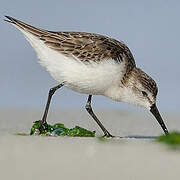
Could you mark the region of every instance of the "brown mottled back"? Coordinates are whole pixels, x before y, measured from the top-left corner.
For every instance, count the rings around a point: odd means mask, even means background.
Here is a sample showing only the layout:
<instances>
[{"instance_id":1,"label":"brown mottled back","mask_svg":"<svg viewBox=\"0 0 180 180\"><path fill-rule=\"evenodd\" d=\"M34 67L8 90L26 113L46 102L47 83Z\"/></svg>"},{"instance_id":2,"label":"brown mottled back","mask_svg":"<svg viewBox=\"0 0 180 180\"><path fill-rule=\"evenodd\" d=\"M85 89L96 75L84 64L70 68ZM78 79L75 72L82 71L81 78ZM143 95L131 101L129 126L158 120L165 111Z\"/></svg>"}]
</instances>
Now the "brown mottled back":
<instances>
[{"instance_id":1,"label":"brown mottled back","mask_svg":"<svg viewBox=\"0 0 180 180\"><path fill-rule=\"evenodd\" d=\"M135 66L135 62L132 54L127 46L122 42L120 42L114 39L101 35L92 33L82 32L57 32L49 31L37 28L27 24L23 22L8 16L5 16L10 20L6 20L12 23L37 37L44 42L47 46L56 51L64 55L69 57L73 57L78 60L86 62L95 61L97 62L111 58L115 60L117 62L125 61L126 67L126 73L130 72Z\"/></svg>"}]
</instances>

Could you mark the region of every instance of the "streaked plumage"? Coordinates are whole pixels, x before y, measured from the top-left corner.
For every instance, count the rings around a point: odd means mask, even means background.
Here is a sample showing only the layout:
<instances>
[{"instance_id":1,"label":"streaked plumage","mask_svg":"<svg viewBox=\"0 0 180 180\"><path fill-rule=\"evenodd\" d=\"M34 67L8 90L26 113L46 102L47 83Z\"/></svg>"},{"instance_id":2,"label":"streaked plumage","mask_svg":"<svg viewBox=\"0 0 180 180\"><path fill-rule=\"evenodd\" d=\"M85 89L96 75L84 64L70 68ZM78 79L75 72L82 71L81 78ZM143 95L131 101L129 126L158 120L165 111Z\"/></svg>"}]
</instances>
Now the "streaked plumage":
<instances>
[{"instance_id":1,"label":"streaked plumage","mask_svg":"<svg viewBox=\"0 0 180 180\"><path fill-rule=\"evenodd\" d=\"M60 53L68 57L74 57L84 62L92 61L96 61L97 62L101 60L106 60L110 58L114 59L116 62L125 60L126 62L128 73L134 66L135 68L135 62L132 54L127 46L122 42L120 42L114 39L101 35L92 33L82 32L59 32L49 31L37 28L15 19L11 17L9 17L12 23L19 27L20 28L32 34L37 37L44 42L47 46Z\"/></svg>"}]
</instances>

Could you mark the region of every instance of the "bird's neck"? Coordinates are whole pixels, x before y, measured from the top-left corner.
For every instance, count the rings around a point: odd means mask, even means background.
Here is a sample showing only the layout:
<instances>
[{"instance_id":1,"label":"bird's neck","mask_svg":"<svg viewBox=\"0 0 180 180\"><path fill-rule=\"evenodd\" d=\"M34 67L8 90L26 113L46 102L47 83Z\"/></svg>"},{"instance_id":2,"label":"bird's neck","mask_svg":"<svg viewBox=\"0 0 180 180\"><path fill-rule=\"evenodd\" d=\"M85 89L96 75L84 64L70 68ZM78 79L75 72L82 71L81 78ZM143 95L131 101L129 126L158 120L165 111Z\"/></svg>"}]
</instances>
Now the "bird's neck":
<instances>
[{"instance_id":1,"label":"bird's neck","mask_svg":"<svg viewBox=\"0 0 180 180\"><path fill-rule=\"evenodd\" d=\"M135 76L137 69L135 66L130 73L129 71L129 73L124 75L124 76L120 82L113 85L105 91L104 95L116 101L119 101L132 104L136 104L133 102L137 100L136 99L132 90L132 88L134 85L135 81L132 80L136 77L131 77L134 76Z\"/></svg>"}]
</instances>

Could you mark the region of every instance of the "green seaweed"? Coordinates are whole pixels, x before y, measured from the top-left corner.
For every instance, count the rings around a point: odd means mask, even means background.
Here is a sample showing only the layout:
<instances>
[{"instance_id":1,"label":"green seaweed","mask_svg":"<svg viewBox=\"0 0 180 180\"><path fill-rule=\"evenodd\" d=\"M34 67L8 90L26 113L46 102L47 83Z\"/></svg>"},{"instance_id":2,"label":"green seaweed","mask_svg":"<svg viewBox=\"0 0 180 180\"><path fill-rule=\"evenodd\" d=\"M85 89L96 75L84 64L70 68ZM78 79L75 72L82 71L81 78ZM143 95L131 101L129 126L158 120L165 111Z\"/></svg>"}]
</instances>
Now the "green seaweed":
<instances>
[{"instance_id":1,"label":"green seaweed","mask_svg":"<svg viewBox=\"0 0 180 180\"><path fill-rule=\"evenodd\" d=\"M40 122L41 121L38 121L34 122L34 123L30 131L30 135L37 134L42 135L43 134L50 133L54 130L53 126L49 125L50 124L44 123L42 126Z\"/></svg>"},{"instance_id":2,"label":"green seaweed","mask_svg":"<svg viewBox=\"0 0 180 180\"><path fill-rule=\"evenodd\" d=\"M14 135L19 136L29 136L29 134L23 133L14 133Z\"/></svg>"},{"instance_id":3,"label":"green seaweed","mask_svg":"<svg viewBox=\"0 0 180 180\"><path fill-rule=\"evenodd\" d=\"M159 142L167 144L169 147L176 148L180 148L180 132L174 131L166 135L159 136L156 140Z\"/></svg>"},{"instance_id":4,"label":"green seaweed","mask_svg":"<svg viewBox=\"0 0 180 180\"><path fill-rule=\"evenodd\" d=\"M69 129L67 136L80 137L94 137L95 135L95 131L90 131L85 129L78 126L73 127L75 128Z\"/></svg>"},{"instance_id":5,"label":"green seaweed","mask_svg":"<svg viewBox=\"0 0 180 180\"><path fill-rule=\"evenodd\" d=\"M95 131L90 131L81 127L77 126L71 129L67 128L64 124L59 123L52 125L48 125L50 124L45 123L42 125L41 126L40 121L36 121L33 125L30 131L30 135L50 136L63 136L80 137L95 137Z\"/></svg>"}]
</instances>

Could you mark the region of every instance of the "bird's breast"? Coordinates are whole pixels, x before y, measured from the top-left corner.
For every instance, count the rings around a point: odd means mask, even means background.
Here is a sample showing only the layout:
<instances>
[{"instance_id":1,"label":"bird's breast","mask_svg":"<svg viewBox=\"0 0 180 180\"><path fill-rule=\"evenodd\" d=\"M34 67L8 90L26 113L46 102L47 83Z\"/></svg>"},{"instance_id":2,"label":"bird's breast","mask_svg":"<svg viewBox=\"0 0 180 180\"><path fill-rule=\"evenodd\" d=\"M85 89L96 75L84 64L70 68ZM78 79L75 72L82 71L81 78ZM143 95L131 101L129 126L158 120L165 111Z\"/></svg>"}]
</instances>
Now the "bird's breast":
<instances>
[{"instance_id":1,"label":"bird's breast","mask_svg":"<svg viewBox=\"0 0 180 180\"><path fill-rule=\"evenodd\" d=\"M123 64L119 64L110 58L109 60L102 60L101 62L95 63L97 62L92 62L84 64L83 62L73 62L73 66L67 64L64 66L63 73L64 79L66 83L66 86L71 89L78 92L88 94L103 94L108 88L114 84L119 83L123 75ZM69 60L70 64L71 60Z\"/></svg>"}]
</instances>

